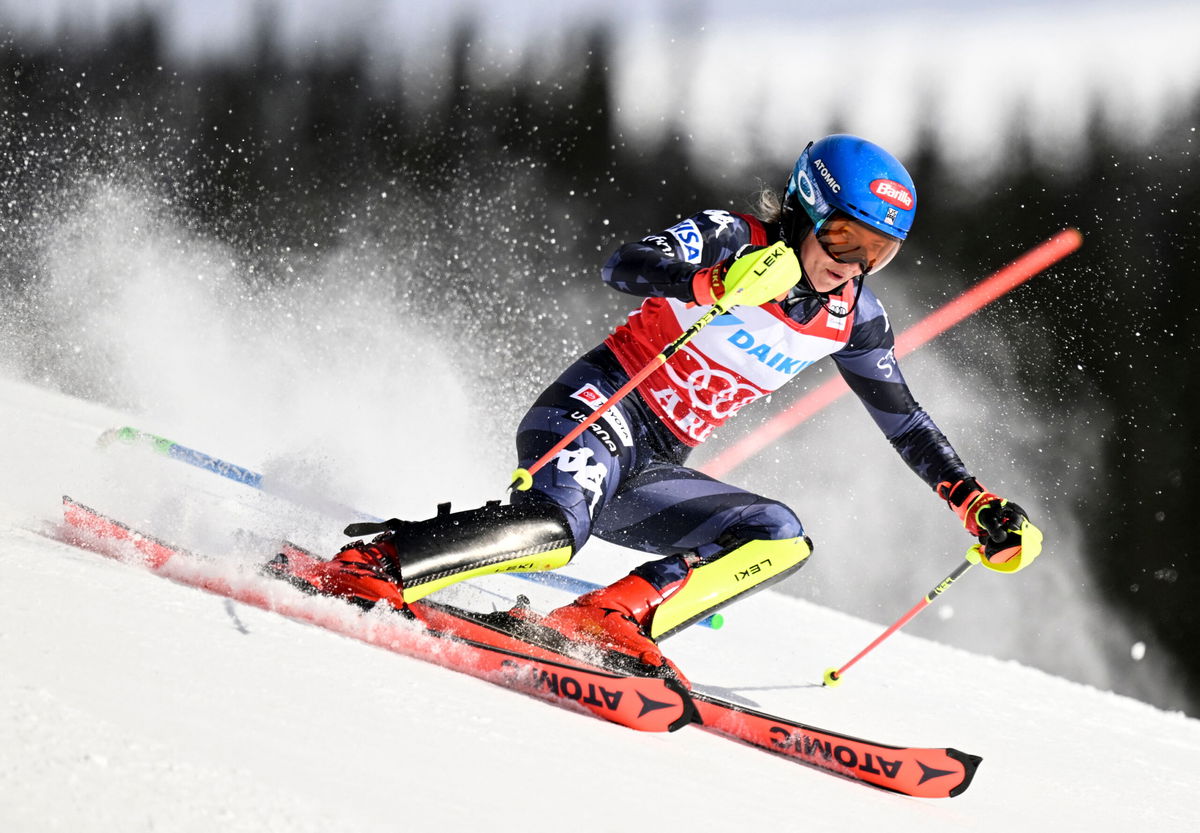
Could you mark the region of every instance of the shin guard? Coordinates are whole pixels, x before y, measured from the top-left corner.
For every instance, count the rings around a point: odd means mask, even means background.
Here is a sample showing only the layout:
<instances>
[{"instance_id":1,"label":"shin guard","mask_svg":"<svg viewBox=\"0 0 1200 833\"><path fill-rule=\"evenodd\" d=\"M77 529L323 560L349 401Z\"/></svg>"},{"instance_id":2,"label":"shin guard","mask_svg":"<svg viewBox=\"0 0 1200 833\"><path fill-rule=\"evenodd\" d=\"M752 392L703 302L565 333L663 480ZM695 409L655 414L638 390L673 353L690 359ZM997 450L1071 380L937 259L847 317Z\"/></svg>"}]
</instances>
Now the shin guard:
<instances>
[{"instance_id":1,"label":"shin guard","mask_svg":"<svg viewBox=\"0 0 1200 833\"><path fill-rule=\"evenodd\" d=\"M737 599L778 582L802 567L812 551L811 542L806 536L781 540L754 540L740 545L692 569L682 587L669 595L654 611L648 634L655 640L662 639L707 616Z\"/></svg>"},{"instance_id":2,"label":"shin guard","mask_svg":"<svg viewBox=\"0 0 1200 833\"><path fill-rule=\"evenodd\" d=\"M557 507L546 503L528 502L517 505L504 505L494 502L478 508L454 513L444 503L435 517L416 522L394 519L378 524L354 524L346 529L348 535L359 535L388 530L397 553L393 571L403 589L404 602L411 602L465 579L504 572L536 572L556 569L566 565L574 555L573 538L565 517Z\"/></svg>"}]
</instances>

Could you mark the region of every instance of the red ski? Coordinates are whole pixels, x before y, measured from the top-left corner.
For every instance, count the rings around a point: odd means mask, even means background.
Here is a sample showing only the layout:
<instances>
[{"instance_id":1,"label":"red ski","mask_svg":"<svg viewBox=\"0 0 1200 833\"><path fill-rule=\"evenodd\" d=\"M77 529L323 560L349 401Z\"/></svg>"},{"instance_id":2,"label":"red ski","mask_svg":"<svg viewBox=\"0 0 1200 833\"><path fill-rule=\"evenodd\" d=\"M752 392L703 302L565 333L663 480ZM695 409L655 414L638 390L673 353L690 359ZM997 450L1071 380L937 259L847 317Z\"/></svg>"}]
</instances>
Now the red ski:
<instances>
[{"instance_id":1,"label":"red ski","mask_svg":"<svg viewBox=\"0 0 1200 833\"><path fill-rule=\"evenodd\" d=\"M981 758L950 748L919 748L884 745L810 726L736 705L724 700L693 691L692 696L705 729L846 777L891 791L918 797L934 798L958 796L969 786Z\"/></svg>"},{"instance_id":2,"label":"red ski","mask_svg":"<svg viewBox=\"0 0 1200 833\"><path fill-rule=\"evenodd\" d=\"M64 496L64 512L73 543L123 561L139 562L173 581L197 587L413 657L423 659L644 731L674 731L690 722L716 734L729 737L825 771L894 792L925 798L954 797L968 789L981 758L950 748L901 747L875 743L749 709L714 696L687 690L677 679L657 676L655 670L626 658L612 667L585 661L548 642L530 641L529 620L501 613L483 615L428 601L413 603L406 615L396 614L395 621L362 615L358 607L323 605L320 600L281 589L279 581L255 575L234 582L210 560L142 533ZM289 559L315 558L308 552L290 545L284 548Z\"/></svg>"},{"instance_id":3,"label":"red ski","mask_svg":"<svg viewBox=\"0 0 1200 833\"><path fill-rule=\"evenodd\" d=\"M525 653L517 642L508 647L485 644L445 630L427 628L398 614L392 622L376 617L364 617L351 608L335 607L284 589L277 582L256 576L235 581L215 573L209 560L142 533L64 496L64 520L77 533L70 542L122 561L142 563L164 577L381 647L592 713L607 720L642 731L674 731L695 720L695 712L687 690L675 679L621 674L543 652Z\"/></svg>"}]
</instances>

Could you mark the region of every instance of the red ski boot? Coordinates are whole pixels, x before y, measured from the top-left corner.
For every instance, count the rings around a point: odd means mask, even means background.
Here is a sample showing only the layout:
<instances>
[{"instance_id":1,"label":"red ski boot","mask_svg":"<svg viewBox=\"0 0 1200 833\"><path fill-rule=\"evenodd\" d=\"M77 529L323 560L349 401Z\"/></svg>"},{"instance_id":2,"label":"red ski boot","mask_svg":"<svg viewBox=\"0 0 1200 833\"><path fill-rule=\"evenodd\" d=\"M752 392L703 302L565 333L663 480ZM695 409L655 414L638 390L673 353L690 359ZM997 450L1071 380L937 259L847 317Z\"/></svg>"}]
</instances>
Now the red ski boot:
<instances>
[{"instance_id":1,"label":"red ski boot","mask_svg":"<svg viewBox=\"0 0 1200 833\"><path fill-rule=\"evenodd\" d=\"M668 669L687 686L686 679L646 633L655 608L665 600L661 593L642 577L630 574L611 585L585 594L570 604L552 611L541 620L540 624L559 632L571 640L619 652L636 658L648 665Z\"/></svg>"},{"instance_id":2,"label":"red ski boot","mask_svg":"<svg viewBox=\"0 0 1200 833\"><path fill-rule=\"evenodd\" d=\"M393 575L397 550L389 535L382 535L369 543L358 541L346 546L329 561L294 559L283 553L267 565L268 569L301 589L314 594L342 598L361 607L370 608L382 600L398 610L405 609L402 584Z\"/></svg>"}]
</instances>

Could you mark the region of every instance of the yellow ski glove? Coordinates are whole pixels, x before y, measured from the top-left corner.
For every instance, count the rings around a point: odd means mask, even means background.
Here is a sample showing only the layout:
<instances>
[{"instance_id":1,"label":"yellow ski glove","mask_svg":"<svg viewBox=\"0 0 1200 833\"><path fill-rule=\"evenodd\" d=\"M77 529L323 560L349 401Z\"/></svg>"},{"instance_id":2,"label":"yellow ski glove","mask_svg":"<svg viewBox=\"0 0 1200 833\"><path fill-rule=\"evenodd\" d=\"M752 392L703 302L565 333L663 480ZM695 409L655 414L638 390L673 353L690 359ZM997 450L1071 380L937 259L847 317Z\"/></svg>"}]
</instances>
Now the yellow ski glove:
<instances>
[{"instance_id":1,"label":"yellow ski glove","mask_svg":"<svg viewBox=\"0 0 1200 833\"><path fill-rule=\"evenodd\" d=\"M1016 572L1031 563L1041 553L1043 538L1041 531L1030 521L1021 507L986 490L972 477L955 483L943 482L938 485L937 492L949 505L962 521L967 531L980 540L967 554L968 559L996 572L1007 573Z\"/></svg>"},{"instance_id":2,"label":"yellow ski glove","mask_svg":"<svg viewBox=\"0 0 1200 833\"><path fill-rule=\"evenodd\" d=\"M693 291L698 303L706 305L718 305L726 311L737 305L758 306L787 293L802 277L801 267L793 251L782 241L769 246L757 248L745 245L732 257L715 266L699 271L693 281Z\"/></svg>"}]
</instances>

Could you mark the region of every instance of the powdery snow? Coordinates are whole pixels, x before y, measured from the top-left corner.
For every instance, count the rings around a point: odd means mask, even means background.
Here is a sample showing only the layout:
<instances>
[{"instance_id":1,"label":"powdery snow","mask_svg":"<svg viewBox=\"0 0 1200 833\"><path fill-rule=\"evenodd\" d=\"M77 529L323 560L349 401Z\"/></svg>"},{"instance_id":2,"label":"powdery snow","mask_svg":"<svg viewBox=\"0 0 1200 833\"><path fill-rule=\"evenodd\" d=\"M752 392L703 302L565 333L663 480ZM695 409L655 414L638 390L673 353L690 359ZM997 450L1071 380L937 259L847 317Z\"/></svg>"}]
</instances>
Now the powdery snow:
<instances>
[{"instance_id":1,"label":"powdery snow","mask_svg":"<svg viewBox=\"0 0 1200 833\"><path fill-rule=\"evenodd\" d=\"M769 590L732 607L720 632L695 627L669 641L670 652L699 687L772 712L885 743L952 746L985 758L969 791L955 800L917 800L877 791L700 731L645 735L186 587L61 543L52 538L62 492L138 523L170 524L191 545L218 546L220 526L301 525L294 511L250 490L136 449L95 449L100 431L130 421L123 415L20 382L0 380L0 441L6 473L0 506L0 827L6 831L359 831L364 829L617 830L792 829L818 825L901 831L1124 830L1193 831L1200 816L1194 773L1200 762L1200 721L1029 669L900 634L850 672L837 690L819 687L822 670L850 656L880 631L872 624ZM567 597L514 579L494 579L488 589L507 596L530 591L543 607ZM615 553L583 558L573 571L612 569ZM231 564L255 548L232 535Z\"/></svg>"}]
</instances>

